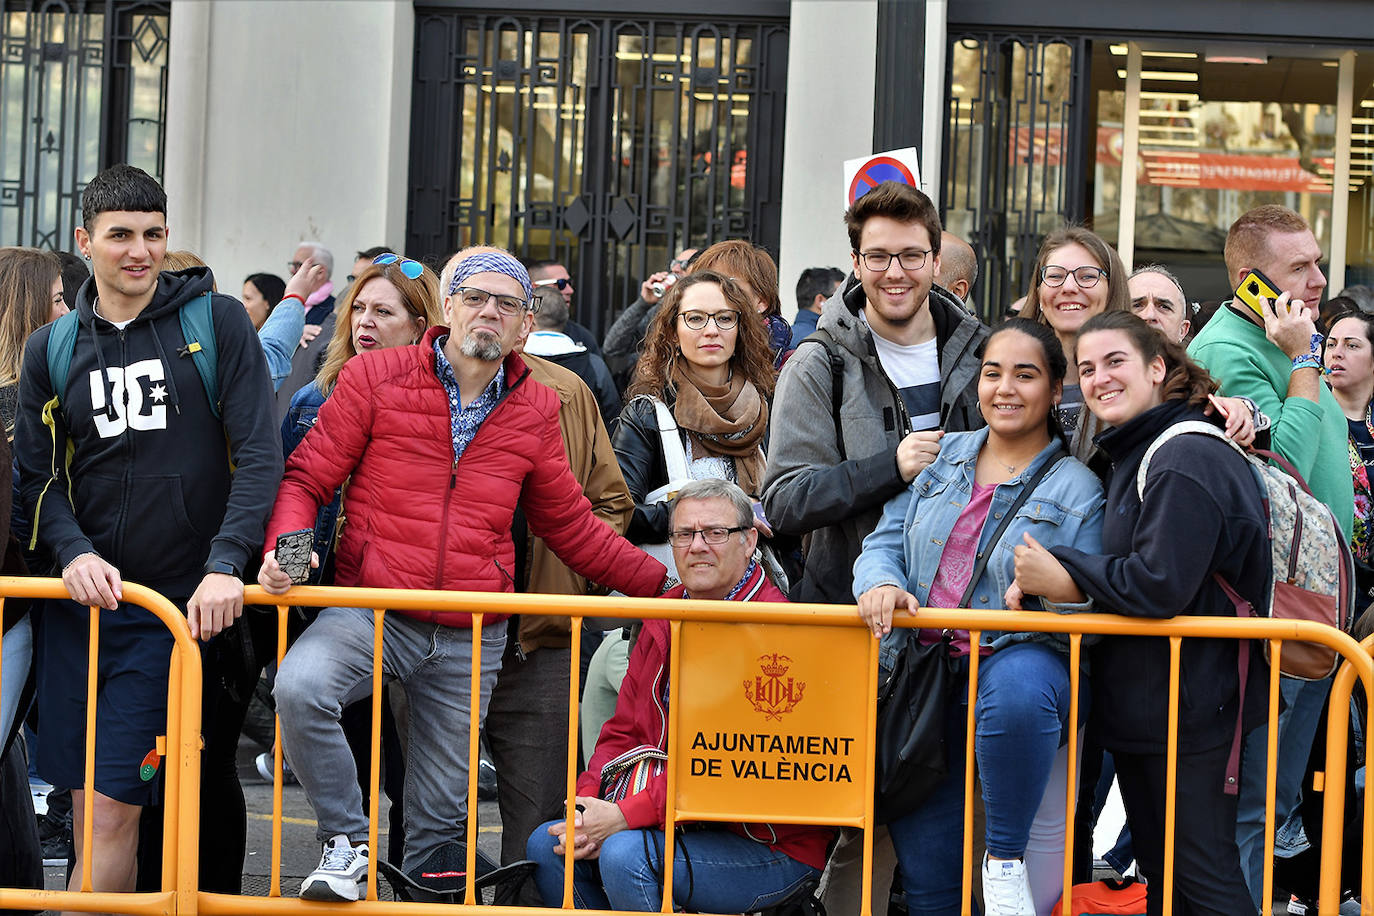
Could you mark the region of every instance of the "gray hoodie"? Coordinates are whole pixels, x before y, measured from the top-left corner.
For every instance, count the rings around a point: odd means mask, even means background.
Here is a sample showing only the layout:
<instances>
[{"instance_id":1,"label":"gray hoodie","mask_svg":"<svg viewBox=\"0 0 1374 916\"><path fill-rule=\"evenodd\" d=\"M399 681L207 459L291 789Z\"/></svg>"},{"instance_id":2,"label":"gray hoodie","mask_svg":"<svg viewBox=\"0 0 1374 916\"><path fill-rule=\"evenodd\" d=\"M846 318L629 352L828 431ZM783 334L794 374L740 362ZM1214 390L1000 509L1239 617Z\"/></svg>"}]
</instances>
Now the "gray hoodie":
<instances>
[{"instance_id":1,"label":"gray hoodie","mask_svg":"<svg viewBox=\"0 0 1374 916\"><path fill-rule=\"evenodd\" d=\"M830 359L822 345L800 346L783 367L769 422L770 441L762 501L769 523L780 533L808 537L804 575L790 593L793 601L852 604L852 568L865 536L876 526L885 502L906 487L896 464L897 445L912 428L900 394L881 366L869 327L857 314L866 301L859 280L851 276L824 305L817 329L828 331L844 364L839 412L845 459L836 440ZM977 382L982 349L990 331L942 289L934 285L927 300L935 326L940 365L942 428L949 432L974 429L984 426L977 405Z\"/></svg>"}]
</instances>

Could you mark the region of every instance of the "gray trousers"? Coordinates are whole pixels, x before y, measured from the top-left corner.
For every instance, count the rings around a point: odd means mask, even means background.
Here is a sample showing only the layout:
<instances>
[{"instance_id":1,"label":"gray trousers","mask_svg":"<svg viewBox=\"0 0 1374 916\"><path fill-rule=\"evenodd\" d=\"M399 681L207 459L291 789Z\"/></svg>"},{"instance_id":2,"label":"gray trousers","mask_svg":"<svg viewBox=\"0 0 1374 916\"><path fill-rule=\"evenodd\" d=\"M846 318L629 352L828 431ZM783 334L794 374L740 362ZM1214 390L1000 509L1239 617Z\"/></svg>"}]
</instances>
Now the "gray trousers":
<instances>
[{"instance_id":1,"label":"gray trousers","mask_svg":"<svg viewBox=\"0 0 1374 916\"><path fill-rule=\"evenodd\" d=\"M473 631L418 621L393 612L384 618L383 678L404 683L409 704L409 739L405 788L406 847L402 868L407 871L423 863L443 842L462 840L468 776L468 744ZM374 627L372 610L334 607L324 609L286 654L276 679L274 690L286 754L315 811L320 842L342 833L355 842L366 840L368 825L353 759L340 724L341 708L371 694ZM482 629L480 716L484 717L506 641L506 623L500 622Z\"/></svg>"}]
</instances>

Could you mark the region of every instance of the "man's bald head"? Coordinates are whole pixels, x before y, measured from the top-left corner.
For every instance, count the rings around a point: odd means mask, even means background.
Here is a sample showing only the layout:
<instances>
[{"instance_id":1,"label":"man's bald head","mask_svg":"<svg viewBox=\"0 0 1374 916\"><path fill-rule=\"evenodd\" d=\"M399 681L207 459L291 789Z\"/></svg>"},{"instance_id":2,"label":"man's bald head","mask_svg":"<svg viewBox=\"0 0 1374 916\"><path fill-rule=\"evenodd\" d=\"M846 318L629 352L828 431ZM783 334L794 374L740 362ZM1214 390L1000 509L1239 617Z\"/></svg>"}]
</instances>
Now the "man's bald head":
<instances>
[{"instance_id":1,"label":"man's bald head","mask_svg":"<svg viewBox=\"0 0 1374 916\"><path fill-rule=\"evenodd\" d=\"M970 291L977 277L978 267L976 255L971 246L962 239L944 230L942 236L939 266L936 281L962 301L966 302Z\"/></svg>"}]
</instances>

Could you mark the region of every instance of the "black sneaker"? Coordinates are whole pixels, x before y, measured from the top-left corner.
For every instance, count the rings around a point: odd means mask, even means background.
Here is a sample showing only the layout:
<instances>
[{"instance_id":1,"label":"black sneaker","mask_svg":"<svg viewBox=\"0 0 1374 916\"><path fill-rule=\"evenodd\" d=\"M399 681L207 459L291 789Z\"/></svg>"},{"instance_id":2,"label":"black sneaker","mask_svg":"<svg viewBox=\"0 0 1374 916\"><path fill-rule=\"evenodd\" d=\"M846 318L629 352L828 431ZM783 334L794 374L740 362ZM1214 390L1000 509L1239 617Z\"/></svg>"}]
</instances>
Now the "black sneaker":
<instances>
[{"instance_id":1,"label":"black sneaker","mask_svg":"<svg viewBox=\"0 0 1374 916\"><path fill-rule=\"evenodd\" d=\"M492 762L483 757L479 757L478 766L478 799L484 801L492 801L498 799L498 781L496 769Z\"/></svg>"},{"instance_id":2,"label":"black sneaker","mask_svg":"<svg viewBox=\"0 0 1374 916\"><path fill-rule=\"evenodd\" d=\"M37 826L43 857L44 867L56 867L68 865L73 848L72 822L64 817L56 816L49 811L37 816Z\"/></svg>"},{"instance_id":3,"label":"black sneaker","mask_svg":"<svg viewBox=\"0 0 1374 916\"><path fill-rule=\"evenodd\" d=\"M66 867L73 856L73 842L70 833L63 835L56 835L40 840L44 867Z\"/></svg>"}]
</instances>

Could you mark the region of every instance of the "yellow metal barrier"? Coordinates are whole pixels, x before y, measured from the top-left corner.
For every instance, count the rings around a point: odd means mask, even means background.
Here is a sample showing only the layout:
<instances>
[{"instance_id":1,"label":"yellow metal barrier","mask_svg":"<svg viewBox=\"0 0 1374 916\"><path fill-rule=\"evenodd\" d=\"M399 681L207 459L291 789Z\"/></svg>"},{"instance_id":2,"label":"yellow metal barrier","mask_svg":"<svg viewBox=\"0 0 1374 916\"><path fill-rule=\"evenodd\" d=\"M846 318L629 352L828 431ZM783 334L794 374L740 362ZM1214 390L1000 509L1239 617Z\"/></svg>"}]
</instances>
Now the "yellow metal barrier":
<instances>
[{"instance_id":1,"label":"yellow metal barrier","mask_svg":"<svg viewBox=\"0 0 1374 916\"><path fill-rule=\"evenodd\" d=\"M1070 641L1072 721L1076 721L1081 637L1086 634L1167 636L1171 646L1170 719L1167 754L1171 771L1165 824L1174 825L1173 768L1178 751L1179 649L1185 638L1268 639L1276 660L1286 640L1309 641L1331 647L1346 659L1333 685L1325 777L1321 914L1337 914L1349 700L1357 677L1368 692L1374 681L1374 658L1348 635L1321 625L1291 621L1190 617L1167 620L1145 620L1097 614L1065 615L1019 612L923 609L917 618L899 617L898 626L968 629L975 646L983 630L1065 633ZM219 914L304 913L325 905L281 896L281 741L274 748L272 887L268 897L239 897L197 892L198 764L199 670L182 659L194 646L178 611L154 593L126 583L125 599L149 607L170 626L177 640L171 679L168 748L179 748L176 767L168 767L167 846L162 894L118 895L0 890L0 908L39 906L138 913ZM387 590L302 587L279 598L248 588L247 602L279 607L278 658L284 654L288 605L372 608L379 623L386 610L460 611L473 614L475 632L488 615L517 613L573 617L570 683L577 686L581 618L585 617L653 618L674 621L674 658L678 655L683 622L861 628L853 608L831 606ZM381 683L381 626L374 641L369 832L370 849L377 849ZM859 815L811 820L806 811L781 819L775 811L746 809L725 813L685 812L732 820L871 824L871 747L862 787L868 807ZM375 876L371 873L365 900L346 905L358 916L461 913L477 907L378 901ZM970 718L966 751L964 878L965 913L972 896L972 778L974 729ZM1273 727L1268 758L1265 890L1271 891L1276 754ZM1367 806L1363 828L1363 900L1374 900L1374 817ZM56 580L0 579L0 594L45 597L62 594ZM474 900L476 779L468 780L467 899ZM578 691L573 688L569 700L569 771L566 789L570 803L575 791ZM1065 848L1072 849L1076 748L1070 744ZM1165 848L1164 912L1172 913L1173 844ZM471 720L477 720L481 643L475 640ZM871 688L866 694L862 728L872 743L874 710ZM977 706L977 653L970 658L969 710ZM1277 667L1271 669L1269 719L1277 719ZM679 729L674 727L669 763L685 756ZM869 839L865 837L864 905L869 902ZM470 772L476 773L477 732L469 729ZM866 683L875 684L876 650L870 645ZM567 869L563 909L571 909L571 869ZM1070 896L1071 874L1066 860L1065 895ZM680 672L670 673L676 690Z\"/></svg>"},{"instance_id":2,"label":"yellow metal barrier","mask_svg":"<svg viewBox=\"0 0 1374 916\"><path fill-rule=\"evenodd\" d=\"M152 893L93 893L89 865L92 854L92 829L98 648L101 616L117 612L92 608L90 614L85 747L83 834L80 841L87 861L79 892L0 888L0 909L39 909L128 913L142 916L195 912L198 862L198 805L200 776L201 667L199 650L182 613L163 596L141 585L123 583L122 601L148 610L166 626L174 638L169 674L166 737L162 747L165 763L165 809L161 892ZM60 579L0 577L0 603L5 598L55 599L68 597Z\"/></svg>"}]
</instances>

